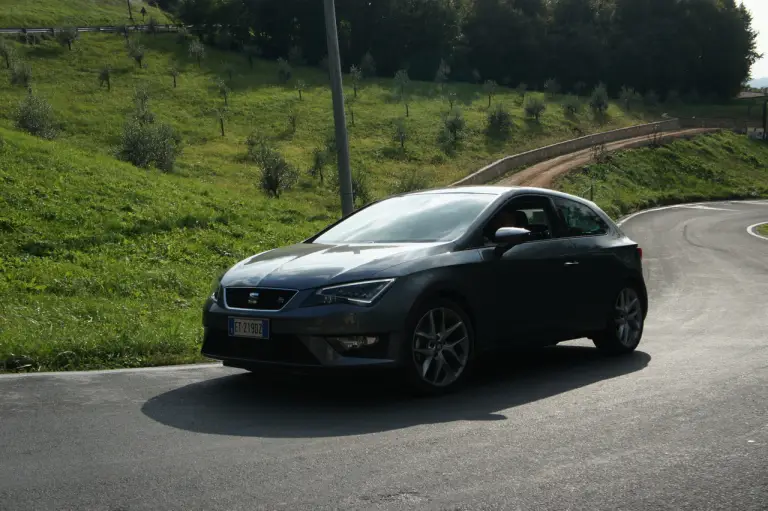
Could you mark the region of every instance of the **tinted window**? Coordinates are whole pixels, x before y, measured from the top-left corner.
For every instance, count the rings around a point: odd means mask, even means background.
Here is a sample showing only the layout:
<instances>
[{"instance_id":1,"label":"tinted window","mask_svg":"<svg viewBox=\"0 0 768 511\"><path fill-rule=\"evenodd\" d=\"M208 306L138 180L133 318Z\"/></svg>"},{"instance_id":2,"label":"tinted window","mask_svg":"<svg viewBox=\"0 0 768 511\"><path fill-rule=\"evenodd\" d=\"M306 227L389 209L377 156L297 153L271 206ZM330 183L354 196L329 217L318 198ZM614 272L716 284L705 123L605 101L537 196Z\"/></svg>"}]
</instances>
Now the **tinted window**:
<instances>
[{"instance_id":1,"label":"tinted window","mask_svg":"<svg viewBox=\"0 0 768 511\"><path fill-rule=\"evenodd\" d=\"M341 222L317 238L314 242L322 244L351 243L369 243L426 242L451 241L462 235L481 212L498 197L493 194L446 193L444 194L420 194L391 198L370 206Z\"/></svg>"},{"instance_id":2,"label":"tinted window","mask_svg":"<svg viewBox=\"0 0 768 511\"><path fill-rule=\"evenodd\" d=\"M584 236L603 235L609 233L609 228L603 219L588 207L577 202L565 199L557 198L554 202L566 228L566 236Z\"/></svg>"},{"instance_id":3,"label":"tinted window","mask_svg":"<svg viewBox=\"0 0 768 511\"><path fill-rule=\"evenodd\" d=\"M551 208L547 199L532 197L527 197L520 199L514 199L490 220L484 231L485 239L491 239L496 230L503 227L514 227L525 228L536 234L538 238L547 238L552 236L553 221L550 215Z\"/></svg>"}]
</instances>

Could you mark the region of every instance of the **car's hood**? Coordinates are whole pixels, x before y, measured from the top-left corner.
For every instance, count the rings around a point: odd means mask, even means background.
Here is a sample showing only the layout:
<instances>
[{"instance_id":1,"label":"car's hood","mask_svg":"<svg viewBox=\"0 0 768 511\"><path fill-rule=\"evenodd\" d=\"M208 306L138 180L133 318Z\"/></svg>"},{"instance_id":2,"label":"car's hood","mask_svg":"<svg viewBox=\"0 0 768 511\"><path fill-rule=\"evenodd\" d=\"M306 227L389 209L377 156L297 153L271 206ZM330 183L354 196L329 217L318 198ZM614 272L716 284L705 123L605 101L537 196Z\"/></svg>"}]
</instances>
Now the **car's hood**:
<instances>
[{"instance_id":1,"label":"car's hood","mask_svg":"<svg viewBox=\"0 0 768 511\"><path fill-rule=\"evenodd\" d=\"M308 243L302 243L272 250L251 257L242 261L230 269L223 277L222 283L225 287L244 286L296 289L308 289L331 284L375 278L377 274L386 269L404 262L412 261L432 254L445 251L443 243L375 244L361 244L327 245Z\"/></svg>"}]
</instances>

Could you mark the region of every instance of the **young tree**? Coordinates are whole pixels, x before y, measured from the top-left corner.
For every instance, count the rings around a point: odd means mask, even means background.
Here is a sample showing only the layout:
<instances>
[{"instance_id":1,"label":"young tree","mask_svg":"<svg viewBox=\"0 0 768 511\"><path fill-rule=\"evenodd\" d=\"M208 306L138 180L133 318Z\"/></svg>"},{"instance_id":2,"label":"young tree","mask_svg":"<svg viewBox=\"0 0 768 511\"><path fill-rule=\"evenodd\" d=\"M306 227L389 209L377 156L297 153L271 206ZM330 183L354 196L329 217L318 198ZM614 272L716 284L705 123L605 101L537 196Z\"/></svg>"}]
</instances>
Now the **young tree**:
<instances>
[{"instance_id":1,"label":"young tree","mask_svg":"<svg viewBox=\"0 0 768 511\"><path fill-rule=\"evenodd\" d=\"M225 65L224 71L227 75L231 84L232 80L233 82L233 76L236 70L235 64L229 63Z\"/></svg>"},{"instance_id":2,"label":"young tree","mask_svg":"<svg viewBox=\"0 0 768 511\"><path fill-rule=\"evenodd\" d=\"M246 54L249 64L250 69L253 70L254 60L258 58L262 55L262 51L260 47L253 45L248 45L250 46L245 46L244 50Z\"/></svg>"},{"instance_id":3,"label":"young tree","mask_svg":"<svg viewBox=\"0 0 768 511\"><path fill-rule=\"evenodd\" d=\"M142 16L142 20L143 22L147 13L146 8L142 6L142 7L140 12Z\"/></svg>"},{"instance_id":4,"label":"young tree","mask_svg":"<svg viewBox=\"0 0 768 511\"><path fill-rule=\"evenodd\" d=\"M313 161L312 165L309 170L309 174L314 177L318 177L321 184L324 182L324 170L328 162L329 158L327 150L323 149L316 148L313 152Z\"/></svg>"},{"instance_id":5,"label":"young tree","mask_svg":"<svg viewBox=\"0 0 768 511\"><path fill-rule=\"evenodd\" d=\"M0 36L0 56L2 56L5 62L6 69L10 69L12 64L16 57L16 52L14 46L11 45L6 38Z\"/></svg>"},{"instance_id":6,"label":"young tree","mask_svg":"<svg viewBox=\"0 0 768 511\"><path fill-rule=\"evenodd\" d=\"M115 31L118 35L122 35L127 43L129 38L129 31L130 33L128 26L124 24L117 26L116 31Z\"/></svg>"},{"instance_id":7,"label":"young tree","mask_svg":"<svg viewBox=\"0 0 768 511\"><path fill-rule=\"evenodd\" d=\"M561 89L559 82L552 77L545 82L544 87L545 90L551 97L560 93Z\"/></svg>"},{"instance_id":8,"label":"young tree","mask_svg":"<svg viewBox=\"0 0 768 511\"><path fill-rule=\"evenodd\" d=\"M216 108L214 111L219 124L220 129L221 137L225 137L225 119L228 112L226 106L221 108Z\"/></svg>"},{"instance_id":9,"label":"young tree","mask_svg":"<svg viewBox=\"0 0 768 511\"><path fill-rule=\"evenodd\" d=\"M478 69L473 69L472 74L472 76L474 83L480 83L482 79L481 75Z\"/></svg>"},{"instance_id":10,"label":"young tree","mask_svg":"<svg viewBox=\"0 0 768 511\"><path fill-rule=\"evenodd\" d=\"M438 85L439 88L442 89L442 87L448 80L451 70L451 69L447 62L443 59L441 59L436 72L434 80Z\"/></svg>"},{"instance_id":11,"label":"young tree","mask_svg":"<svg viewBox=\"0 0 768 511\"><path fill-rule=\"evenodd\" d=\"M291 134L295 134L297 130L298 125L299 117L298 113L294 110L290 109L288 113L288 118L287 116L289 130Z\"/></svg>"},{"instance_id":12,"label":"young tree","mask_svg":"<svg viewBox=\"0 0 768 511\"><path fill-rule=\"evenodd\" d=\"M449 103L450 110L453 110L454 105L458 98L458 94L454 91L450 91L446 94L446 98Z\"/></svg>"},{"instance_id":13,"label":"young tree","mask_svg":"<svg viewBox=\"0 0 768 511\"><path fill-rule=\"evenodd\" d=\"M128 53L130 57L134 59L138 67L142 67L143 60L145 56L145 48L140 43L138 39L130 39L128 45Z\"/></svg>"},{"instance_id":14,"label":"young tree","mask_svg":"<svg viewBox=\"0 0 768 511\"><path fill-rule=\"evenodd\" d=\"M171 77L172 77L173 81L173 87L176 88L177 86L177 78L178 78L180 74L180 70L179 66L175 63L172 63L170 67L168 72Z\"/></svg>"},{"instance_id":15,"label":"young tree","mask_svg":"<svg viewBox=\"0 0 768 511\"><path fill-rule=\"evenodd\" d=\"M582 106L578 96L573 95L569 94L564 100L562 104L563 110L566 116L574 116L580 111Z\"/></svg>"},{"instance_id":16,"label":"young tree","mask_svg":"<svg viewBox=\"0 0 768 511\"><path fill-rule=\"evenodd\" d=\"M363 72L358 66L352 65L350 69L350 74L354 92L354 97L357 97L360 88L362 83L363 77Z\"/></svg>"},{"instance_id":17,"label":"young tree","mask_svg":"<svg viewBox=\"0 0 768 511\"><path fill-rule=\"evenodd\" d=\"M295 89L297 90L299 97L299 101L303 100L302 96L302 92L306 89L306 83L302 80L297 80L295 85Z\"/></svg>"},{"instance_id":18,"label":"young tree","mask_svg":"<svg viewBox=\"0 0 768 511\"><path fill-rule=\"evenodd\" d=\"M495 95L498 87L496 82L493 80L487 80L483 87L484 92L488 97L488 108L490 108L493 96Z\"/></svg>"},{"instance_id":19,"label":"young tree","mask_svg":"<svg viewBox=\"0 0 768 511\"><path fill-rule=\"evenodd\" d=\"M639 98L639 94L632 88L627 86L623 86L621 90L619 95L619 99L621 103L625 110L630 111L633 107Z\"/></svg>"},{"instance_id":20,"label":"young tree","mask_svg":"<svg viewBox=\"0 0 768 511\"><path fill-rule=\"evenodd\" d=\"M360 68L363 74L367 78L372 78L376 76L377 69L375 61L369 50L364 55L361 61Z\"/></svg>"},{"instance_id":21,"label":"young tree","mask_svg":"<svg viewBox=\"0 0 768 511\"><path fill-rule=\"evenodd\" d=\"M155 18L154 16L150 16L149 20L147 24L147 32L153 35L154 36L158 33L159 29L158 22Z\"/></svg>"},{"instance_id":22,"label":"young tree","mask_svg":"<svg viewBox=\"0 0 768 511\"><path fill-rule=\"evenodd\" d=\"M269 196L279 199L282 193L292 188L294 184L298 181L298 172L295 167L289 164L277 150L267 148L258 164L260 168L260 184L263 191Z\"/></svg>"},{"instance_id":23,"label":"young tree","mask_svg":"<svg viewBox=\"0 0 768 511\"><path fill-rule=\"evenodd\" d=\"M486 131L489 136L499 138L506 138L510 133L513 124L511 115L509 111L505 109L503 105L497 104L494 110L488 114Z\"/></svg>"},{"instance_id":24,"label":"young tree","mask_svg":"<svg viewBox=\"0 0 768 511\"><path fill-rule=\"evenodd\" d=\"M526 96L527 90L528 87L526 83L523 82L517 85L516 91L518 95L518 99L517 100L518 104L522 104L524 101Z\"/></svg>"},{"instance_id":25,"label":"young tree","mask_svg":"<svg viewBox=\"0 0 768 511\"><path fill-rule=\"evenodd\" d=\"M394 124L393 140L399 143L401 151L404 152L405 150L405 143L408 135L406 125L404 119L398 119Z\"/></svg>"},{"instance_id":26,"label":"young tree","mask_svg":"<svg viewBox=\"0 0 768 511\"><path fill-rule=\"evenodd\" d=\"M596 115L605 115L609 106L609 97L605 85L601 83L596 86L591 95L589 104L591 108Z\"/></svg>"},{"instance_id":27,"label":"young tree","mask_svg":"<svg viewBox=\"0 0 768 511\"><path fill-rule=\"evenodd\" d=\"M534 119L538 122L541 116L546 109L546 105L540 98L536 97L530 97L525 104L524 110L527 116Z\"/></svg>"},{"instance_id":28,"label":"young tree","mask_svg":"<svg viewBox=\"0 0 768 511\"><path fill-rule=\"evenodd\" d=\"M291 79L292 75L292 68L288 61L282 58L278 58L277 62L278 66L278 78L279 82L285 84Z\"/></svg>"},{"instance_id":29,"label":"young tree","mask_svg":"<svg viewBox=\"0 0 768 511\"><path fill-rule=\"evenodd\" d=\"M76 28L72 27L64 28L57 33L57 39L62 46L67 46L70 51L72 50L72 44L79 38L79 33Z\"/></svg>"},{"instance_id":30,"label":"young tree","mask_svg":"<svg viewBox=\"0 0 768 511\"><path fill-rule=\"evenodd\" d=\"M231 91L225 81L219 78L215 82L220 96L224 99L225 106L228 106L228 98Z\"/></svg>"},{"instance_id":31,"label":"young tree","mask_svg":"<svg viewBox=\"0 0 768 511\"><path fill-rule=\"evenodd\" d=\"M13 62L11 70L10 83L13 85L29 88L31 84L32 76L31 66L23 62Z\"/></svg>"},{"instance_id":32,"label":"young tree","mask_svg":"<svg viewBox=\"0 0 768 511\"><path fill-rule=\"evenodd\" d=\"M188 50L189 56L195 59L199 67L201 67L201 63L205 56L205 47L199 40L195 39L189 42Z\"/></svg>"},{"instance_id":33,"label":"young tree","mask_svg":"<svg viewBox=\"0 0 768 511\"><path fill-rule=\"evenodd\" d=\"M109 92L111 89L111 69L109 65L105 65L99 73L99 79L100 87L106 84Z\"/></svg>"},{"instance_id":34,"label":"young tree","mask_svg":"<svg viewBox=\"0 0 768 511\"><path fill-rule=\"evenodd\" d=\"M354 106L357 100L356 96L345 96L345 103L349 111L351 123L351 126L355 126L355 113Z\"/></svg>"},{"instance_id":35,"label":"young tree","mask_svg":"<svg viewBox=\"0 0 768 511\"><path fill-rule=\"evenodd\" d=\"M460 111L457 109L449 113L444 120L442 128L438 136L438 140L446 152L451 153L458 147L464 137L464 132L466 123Z\"/></svg>"},{"instance_id":36,"label":"young tree","mask_svg":"<svg viewBox=\"0 0 768 511\"><path fill-rule=\"evenodd\" d=\"M397 71L394 78L397 96L400 101L405 105L406 113L407 118L409 115L409 91L410 79L406 70L402 69Z\"/></svg>"}]
</instances>

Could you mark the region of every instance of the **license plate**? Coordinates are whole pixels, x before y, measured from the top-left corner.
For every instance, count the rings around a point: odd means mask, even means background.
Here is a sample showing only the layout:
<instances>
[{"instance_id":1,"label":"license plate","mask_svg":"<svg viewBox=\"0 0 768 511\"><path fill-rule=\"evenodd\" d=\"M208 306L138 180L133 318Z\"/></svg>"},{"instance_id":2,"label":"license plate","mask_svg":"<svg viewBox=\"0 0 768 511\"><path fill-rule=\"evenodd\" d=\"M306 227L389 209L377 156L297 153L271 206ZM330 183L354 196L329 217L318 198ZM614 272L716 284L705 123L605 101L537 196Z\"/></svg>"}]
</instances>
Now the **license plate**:
<instances>
[{"instance_id":1,"label":"license plate","mask_svg":"<svg viewBox=\"0 0 768 511\"><path fill-rule=\"evenodd\" d=\"M264 319L255 319L230 317L228 322L229 336L236 337L241 337L261 339L269 339L269 321Z\"/></svg>"}]
</instances>

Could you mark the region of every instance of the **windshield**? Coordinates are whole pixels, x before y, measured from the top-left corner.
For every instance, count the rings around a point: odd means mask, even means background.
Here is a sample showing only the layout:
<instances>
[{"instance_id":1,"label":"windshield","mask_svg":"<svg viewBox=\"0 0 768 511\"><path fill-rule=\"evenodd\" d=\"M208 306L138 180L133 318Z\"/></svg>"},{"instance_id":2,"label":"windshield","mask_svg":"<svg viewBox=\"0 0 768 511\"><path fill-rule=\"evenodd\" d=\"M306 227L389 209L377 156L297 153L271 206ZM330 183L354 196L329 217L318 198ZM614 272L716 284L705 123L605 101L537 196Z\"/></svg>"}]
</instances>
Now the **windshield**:
<instances>
[{"instance_id":1,"label":"windshield","mask_svg":"<svg viewBox=\"0 0 768 511\"><path fill-rule=\"evenodd\" d=\"M445 193L441 194L420 194L391 198L370 206L344 220L317 238L313 243L324 244L353 243L406 243L451 241L461 236L482 211L498 197L496 195L473 193Z\"/></svg>"}]
</instances>

